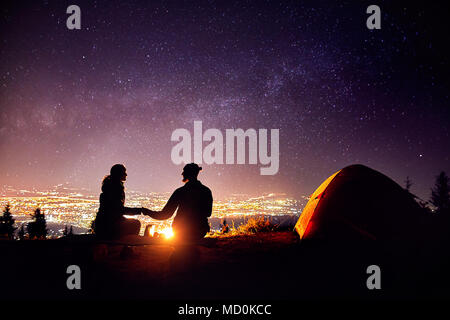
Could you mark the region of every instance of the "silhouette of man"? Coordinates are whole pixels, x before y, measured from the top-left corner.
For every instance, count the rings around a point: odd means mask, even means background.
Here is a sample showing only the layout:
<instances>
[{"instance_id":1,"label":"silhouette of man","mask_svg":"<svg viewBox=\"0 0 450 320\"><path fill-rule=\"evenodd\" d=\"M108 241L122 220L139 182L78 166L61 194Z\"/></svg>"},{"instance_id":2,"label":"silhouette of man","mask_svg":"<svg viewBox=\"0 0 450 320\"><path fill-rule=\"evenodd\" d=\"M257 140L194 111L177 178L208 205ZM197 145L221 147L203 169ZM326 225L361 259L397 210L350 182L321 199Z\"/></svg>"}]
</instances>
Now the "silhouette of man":
<instances>
[{"instance_id":1,"label":"silhouette of man","mask_svg":"<svg viewBox=\"0 0 450 320\"><path fill-rule=\"evenodd\" d=\"M153 211L143 208L144 214L158 220L170 219L176 211L177 212L172 225L176 239L191 240L197 240L203 238L210 229L207 217L211 217L213 200L211 190L202 184L197 178L199 172L202 168L193 162L184 166L182 174L185 185L176 190L171 196L164 208L160 211Z\"/></svg>"},{"instance_id":2,"label":"silhouette of man","mask_svg":"<svg viewBox=\"0 0 450 320\"><path fill-rule=\"evenodd\" d=\"M126 181L127 174L126 169L122 164L116 164L110 169L110 174L103 179L102 186L102 192L100 195L100 206L94 224L94 232L101 238L118 238L127 235L138 235L140 230L140 222L133 219L127 219L122 215L137 215L141 213L141 208L133 208L125 207L125 195L123 182Z\"/></svg>"}]
</instances>

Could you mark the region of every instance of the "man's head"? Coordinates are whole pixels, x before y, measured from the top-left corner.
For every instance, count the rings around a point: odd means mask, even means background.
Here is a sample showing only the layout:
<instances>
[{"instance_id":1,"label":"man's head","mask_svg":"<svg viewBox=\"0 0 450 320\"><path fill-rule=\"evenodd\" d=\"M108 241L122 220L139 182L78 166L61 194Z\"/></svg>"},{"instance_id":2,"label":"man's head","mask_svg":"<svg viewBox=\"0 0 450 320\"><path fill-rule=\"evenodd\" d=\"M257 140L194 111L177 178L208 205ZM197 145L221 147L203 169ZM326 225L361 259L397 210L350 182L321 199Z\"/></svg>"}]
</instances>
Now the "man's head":
<instances>
[{"instance_id":1,"label":"man's head","mask_svg":"<svg viewBox=\"0 0 450 320\"><path fill-rule=\"evenodd\" d=\"M110 174L113 179L117 179L121 181L125 181L127 176L126 169L124 165L120 164L116 164L111 168L110 173Z\"/></svg>"},{"instance_id":2,"label":"man's head","mask_svg":"<svg viewBox=\"0 0 450 320\"><path fill-rule=\"evenodd\" d=\"M184 166L182 174L183 178L182 182L193 181L197 180L198 173L202 170L202 167L199 167L197 164L193 163L189 163Z\"/></svg>"}]
</instances>

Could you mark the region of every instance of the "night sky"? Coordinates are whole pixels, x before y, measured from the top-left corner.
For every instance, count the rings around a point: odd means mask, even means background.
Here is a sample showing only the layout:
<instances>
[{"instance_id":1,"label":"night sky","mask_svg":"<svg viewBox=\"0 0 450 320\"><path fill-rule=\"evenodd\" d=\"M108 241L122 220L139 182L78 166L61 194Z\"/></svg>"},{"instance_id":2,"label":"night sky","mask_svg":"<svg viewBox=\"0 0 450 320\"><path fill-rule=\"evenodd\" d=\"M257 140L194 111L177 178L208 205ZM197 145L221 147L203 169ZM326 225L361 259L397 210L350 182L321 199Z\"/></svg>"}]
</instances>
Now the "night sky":
<instances>
[{"instance_id":1,"label":"night sky","mask_svg":"<svg viewBox=\"0 0 450 320\"><path fill-rule=\"evenodd\" d=\"M412 192L428 200L435 176L442 170L450 174L449 103L449 59L445 45L448 40L448 10L437 4L408 5L409 1L393 6L383 2L263 1L184 1L172 2L144 1L16 1L2 1L0 33L0 185L42 188L63 183L98 191L103 177L114 163L124 163L128 170L127 189L146 191L170 191L181 185L181 167L172 163L170 154L175 142L169 140L174 129L184 128L193 133L193 120L202 120L204 129L259 128L280 129L280 170L275 176L260 176L259 165L204 165L199 179L211 188L216 197L237 193L283 192L296 197L310 194L328 176L347 165L360 163L381 171L402 185L407 175L413 180ZM369 4L379 4L382 14L382 30L368 30L366 9ZM68 30L66 9L71 3L81 7L81 30Z\"/></svg>"}]
</instances>

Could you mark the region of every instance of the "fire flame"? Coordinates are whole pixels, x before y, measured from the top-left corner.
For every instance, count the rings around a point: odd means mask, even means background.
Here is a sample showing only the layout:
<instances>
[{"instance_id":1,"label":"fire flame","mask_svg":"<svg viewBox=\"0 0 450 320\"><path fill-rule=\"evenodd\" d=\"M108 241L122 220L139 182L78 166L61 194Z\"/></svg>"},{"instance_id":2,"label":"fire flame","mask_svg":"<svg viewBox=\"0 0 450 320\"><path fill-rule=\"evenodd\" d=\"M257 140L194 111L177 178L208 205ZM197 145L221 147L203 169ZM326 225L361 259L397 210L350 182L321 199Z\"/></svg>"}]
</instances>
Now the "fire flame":
<instances>
[{"instance_id":1,"label":"fire flame","mask_svg":"<svg viewBox=\"0 0 450 320\"><path fill-rule=\"evenodd\" d=\"M155 232L155 225L152 225L149 232L150 236L153 237Z\"/></svg>"},{"instance_id":2,"label":"fire flame","mask_svg":"<svg viewBox=\"0 0 450 320\"><path fill-rule=\"evenodd\" d=\"M169 227L164 229L160 232L166 237L164 238L169 239L173 237L174 235L174 233L171 227Z\"/></svg>"}]
</instances>

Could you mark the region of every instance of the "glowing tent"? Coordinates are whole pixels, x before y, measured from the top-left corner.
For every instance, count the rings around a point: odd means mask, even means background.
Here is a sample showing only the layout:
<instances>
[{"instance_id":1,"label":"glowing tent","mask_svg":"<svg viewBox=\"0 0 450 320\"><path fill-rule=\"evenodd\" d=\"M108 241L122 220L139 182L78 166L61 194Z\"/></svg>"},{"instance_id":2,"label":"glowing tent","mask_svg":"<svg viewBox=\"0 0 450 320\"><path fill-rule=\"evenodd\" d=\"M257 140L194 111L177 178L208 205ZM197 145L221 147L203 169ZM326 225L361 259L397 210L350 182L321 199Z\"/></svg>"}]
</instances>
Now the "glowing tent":
<instances>
[{"instance_id":1,"label":"glowing tent","mask_svg":"<svg viewBox=\"0 0 450 320\"><path fill-rule=\"evenodd\" d=\"M323 182L311 196L296 224L295 228L301 238L350 239L378 239L382 240L405 239L417 234L421 209L410 193L405 190L392 180L379 172L362 165L351 165L335 173Z\"/></svg>"}]
</instances>

